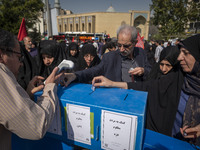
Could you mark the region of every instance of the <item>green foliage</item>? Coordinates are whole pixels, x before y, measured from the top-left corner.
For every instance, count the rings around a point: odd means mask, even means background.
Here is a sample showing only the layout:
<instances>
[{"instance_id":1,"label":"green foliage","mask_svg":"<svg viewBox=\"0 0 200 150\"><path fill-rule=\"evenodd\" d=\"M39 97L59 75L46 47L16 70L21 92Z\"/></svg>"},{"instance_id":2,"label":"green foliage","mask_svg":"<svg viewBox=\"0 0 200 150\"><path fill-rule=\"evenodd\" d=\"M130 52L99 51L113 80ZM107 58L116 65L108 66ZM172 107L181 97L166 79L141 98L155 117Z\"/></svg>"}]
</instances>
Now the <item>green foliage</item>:
<instances>
[{"instance_id":1,"label":"green foliage","mask_svg":"<svg viewBox=\"0 0 200 150\"><path fill-rule=\"evenodd\" d=\"M189 22L192 23L197 24L195 23L200 22L200 0L194 0L197 2L191 1L188 2L187 15ZM196 25L196 29L195 34L197 32L197 28L198 28Z\"/></svg>"},{"instance_id":2,"label":"green foliage","mask_svg":"<svg viewBox=\"0 0 200 150\"><path fill-rule=\"evenodd\" d=\"M24 16L26 23L26 29L32 29L35 23L39 22L38 16L39 17L40 15L44 5L42 1L43 0L0 0L0 27L6 30L11 32L16 35L17 35L19 30L22 19Z\"/></svg>"},{"instance_id":3,"label":"green foliage","mask_svg":"<svg viewBox=\"0 0 200 150\"><path fill-rule=\"evenodd\" d=\"M34 28L33 27L33 32L30 32L29 35L32 39L34 41L38 43L39 41L40 43L41 37L41 33L36 30L38 29Z\"/></svg>"},{"instance_id":4,"label":"green foliage","mask_svg":"<svg viewBox=\"0 0 200 150\"><path fill-rule=\"evenodd\" d=\"M177 35L184 33L186 28L187 28L188 21L194 18L200 17L199 12L197 9L199 7L199 3L197 7L196 5L198 4L192 1L188 2L188 0L152 0L152 5L150 6L154 16L152 20L154 25L157 25L159 29L160 34L167 39L168 38L172 36ZM187 6L192 6L190 7Z\"/></svg>"}]
</instances>

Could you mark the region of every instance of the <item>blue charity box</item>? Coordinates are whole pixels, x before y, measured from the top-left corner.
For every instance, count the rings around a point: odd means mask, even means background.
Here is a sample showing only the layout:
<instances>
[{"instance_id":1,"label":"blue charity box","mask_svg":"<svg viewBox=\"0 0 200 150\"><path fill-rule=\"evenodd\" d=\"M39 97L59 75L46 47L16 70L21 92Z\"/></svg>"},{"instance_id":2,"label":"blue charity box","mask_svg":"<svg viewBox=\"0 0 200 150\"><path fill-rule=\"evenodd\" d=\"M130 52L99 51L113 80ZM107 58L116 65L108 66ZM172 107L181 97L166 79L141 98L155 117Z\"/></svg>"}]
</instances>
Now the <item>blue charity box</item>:
<instances>
[{"instance_id":1,"label":"blue charity box","mask_svg":"<svg viewBox=\"0 0 200 150\"><path fill-rule=\"evenodd\" d=\"M116 88L98 88L94 91L91 90L91 85L87 84L72 84L68 87L58 87L59 107L51 127L50 128L43 139L34 141L22 139L13 134L12 139L12 149L15 150L69 150L80 149L84 148L97 150L102 149L118 149L153 150L157 149L162 150L169 150L180 149L185 150L189 149L191 150L196 149L196 147L186 142L175 139L171 137L160 134L144 128L145 116L145 112L147 93L133 90L127 90ZM35 99L43 93L39 92L35 94Z\"/></svg>"},{"instance_id":2,"label":"blue charity box","mask_svg":"<svg viewBox=\"0 0 200 150\"><path fill-rule=\"evenodd\" d=\"M46 149L51 150L56 148L57 150L72 149L75 147L81 147L89 149L109 149L118 150L116 149L130 150L134 149L138 150L142 149L143 141L145 117L146 104L147 96L147 92L128 90L117 88L97 88L94 92L90 84L73 83L66 87L58 86L58 97L60 101L59 107L60 112L58 112L50 128L43 139L35 141L21 139L14 136L14 150L25 150L28 146L27 150L31 150L31 148L40 150ZM35 95L35 99L43 93L38 91Z\"/></svg>"}]
</instances>

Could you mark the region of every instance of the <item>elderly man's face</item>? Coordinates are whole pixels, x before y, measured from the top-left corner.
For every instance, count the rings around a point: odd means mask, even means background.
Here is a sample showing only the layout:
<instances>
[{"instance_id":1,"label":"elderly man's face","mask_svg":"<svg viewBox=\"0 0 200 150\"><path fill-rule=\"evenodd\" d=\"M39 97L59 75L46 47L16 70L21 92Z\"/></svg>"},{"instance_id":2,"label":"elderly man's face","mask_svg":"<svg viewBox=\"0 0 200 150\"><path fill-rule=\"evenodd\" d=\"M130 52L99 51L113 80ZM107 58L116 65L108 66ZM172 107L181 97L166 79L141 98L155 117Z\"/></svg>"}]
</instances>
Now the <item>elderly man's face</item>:
<instances>
[{"instance_id":1,"label":"elderly man's face","mask_svg":"<svg viewBox=\"0 0 200 150\"><path fill-rule=\"evenodd\" d=\"M27 37L25 41L24 40L24 45L28 48L32 48L32 39L28 37Z\"/></svg>"},{"instance_id":2,"label":"elderly man's face","mask_svg":"<svg viewBox=\"0 0 200 150\"><path fill-rule=\"evenodd\" d=\"M131 42L131 34L119 33L118 38L118 43L117 45L120 50L121 55L126 56L130 56L133 50L133 48L135 45L135 44Z\"/></svg>"},{"instance_id":3,"label":"elderly man's face","mask_svg":"<svg viewBox=\"0 0 200 150\"><path fill-rule=\"evenodd\" d=\"M15 42L15 48L13 48L10 55L4 54L2 54L2 60L5 65L6 65L15 76L17 79L18 71L19 73L19 68L22 64L23 57L20 50L20 46L17 40Z\"/></svg>"}]
</instances>

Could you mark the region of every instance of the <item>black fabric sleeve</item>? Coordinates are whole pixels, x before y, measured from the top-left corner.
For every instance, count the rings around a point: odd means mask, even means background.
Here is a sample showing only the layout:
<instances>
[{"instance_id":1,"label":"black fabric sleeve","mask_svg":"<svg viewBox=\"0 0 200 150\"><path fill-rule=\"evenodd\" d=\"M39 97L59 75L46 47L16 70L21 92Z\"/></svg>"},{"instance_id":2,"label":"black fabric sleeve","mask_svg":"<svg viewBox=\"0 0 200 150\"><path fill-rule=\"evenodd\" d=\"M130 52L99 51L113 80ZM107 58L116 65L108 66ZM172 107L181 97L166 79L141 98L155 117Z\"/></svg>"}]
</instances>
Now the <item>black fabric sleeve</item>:
<instances>
[{"instance_id":1,"label":"black fabric sleeve","mask_svg":"<svg viewBox=\"0 0 200 150\"><path fill-rule=\"evenodd\" d=\"M146 81L144 82L135 82L137 83L133 82L129 82L127 83L128 87L128 89L132 89L142 91L148 91L148 87L149 88L151 84L150 85L151 81Z\"/></svg>"}]
</instances>

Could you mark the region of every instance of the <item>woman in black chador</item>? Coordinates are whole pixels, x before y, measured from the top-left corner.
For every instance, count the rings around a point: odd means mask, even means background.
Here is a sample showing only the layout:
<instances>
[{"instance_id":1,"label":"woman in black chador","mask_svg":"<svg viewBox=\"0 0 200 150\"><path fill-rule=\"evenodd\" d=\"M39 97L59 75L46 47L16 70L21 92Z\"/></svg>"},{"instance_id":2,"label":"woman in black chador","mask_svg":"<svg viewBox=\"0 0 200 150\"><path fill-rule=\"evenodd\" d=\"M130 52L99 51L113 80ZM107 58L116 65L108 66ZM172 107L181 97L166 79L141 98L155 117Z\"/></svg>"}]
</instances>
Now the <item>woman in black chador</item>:
<instances>
[{"instance_id":1,"label":"woman in black chador","mask_svg":"<svg viewBox=\"0 0 200 150\"><path fill-rule=\"evenodd\" d=\"M60 46L56 44L56 41L50 40L43 40L45 41L41 41L39 47L39 75L44 77L46 79L51 73L54 68L59 65L62 60L66 58L63 52L63 51Z\"/></svg>"},{"instance_id":2,"label":"woman in black chador","mask_svg":"<svg viewBox=\"0 0 200 150\"><path fill-rule=\"evenodd\" d=\"M73 42L69 44L67 52L67 59L73 61L76 67L78 61L79 51L79 47L77 43Z\"/></svg>"},{"instance_id":3,"label":"woman in black chador","mask_svg":"<svg viewBox=\"0 0 200 150\"><path fill-rule=\"evenodd\" d=\"M86 44L81 48L79 57L77 65L75 69L77 70L75 71L78 71L90 68L99 64L100 63L100 59L97 55L97 53L95 47L91 44Z\"/></svg>"}]
</instances>

